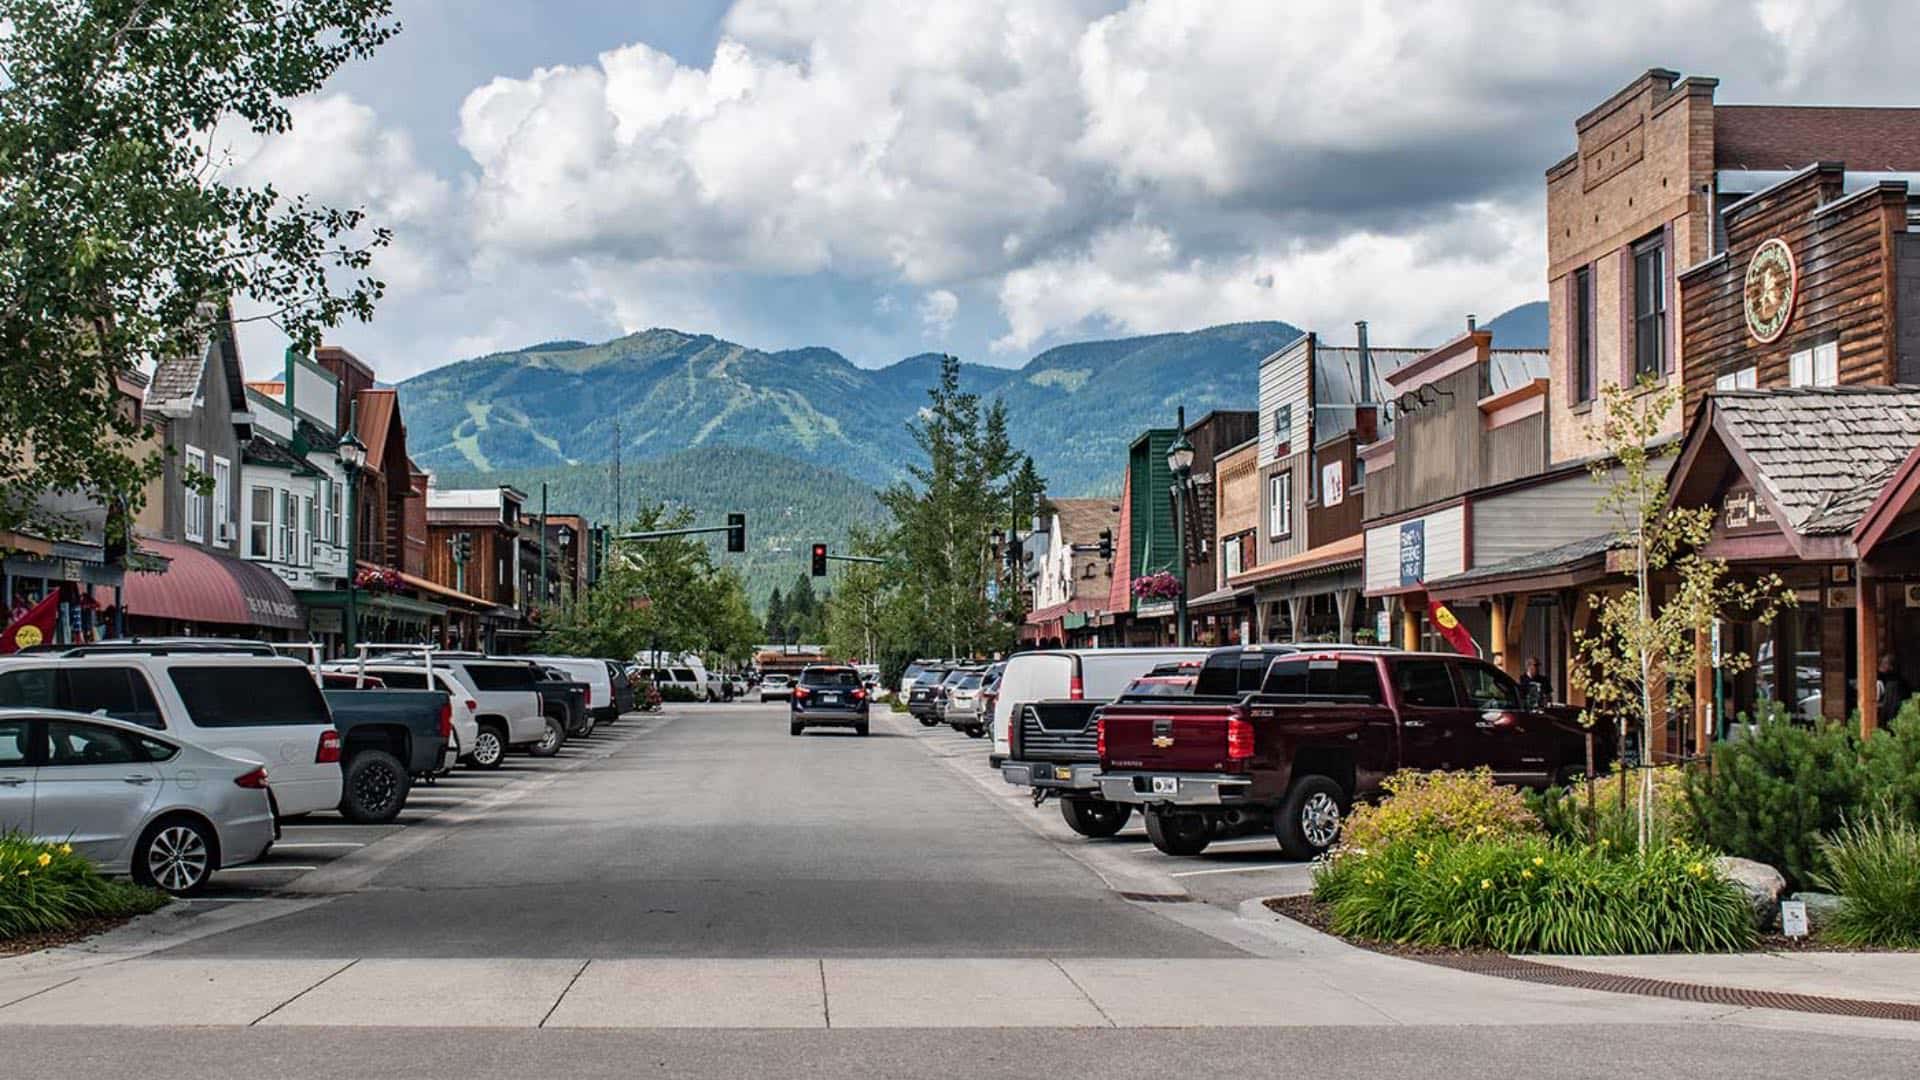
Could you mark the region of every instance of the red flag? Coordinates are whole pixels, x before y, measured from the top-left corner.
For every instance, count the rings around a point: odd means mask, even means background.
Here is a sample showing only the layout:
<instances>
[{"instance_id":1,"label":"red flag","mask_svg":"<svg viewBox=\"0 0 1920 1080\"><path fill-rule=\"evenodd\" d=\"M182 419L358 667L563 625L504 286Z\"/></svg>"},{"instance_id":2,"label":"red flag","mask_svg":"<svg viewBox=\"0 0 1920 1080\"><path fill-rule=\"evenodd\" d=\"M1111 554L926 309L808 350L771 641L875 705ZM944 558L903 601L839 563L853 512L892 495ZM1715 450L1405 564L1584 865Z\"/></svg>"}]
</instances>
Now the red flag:
<instances>
[{"instance_id":1,"label":"red flag","mask_svg":"<svg viewBox=\"0 0 1920 1080\"><path fill-rule=\"evenodd\" d=\"M1436 600L1429 603L1429 614L1435 627L1453 648L1463 655L1478 658L1483 655L1471 634L1445 604Z\"/></svg>"},{"instance_id":2,"label":"red flag","mask_svg":"<svg viewBox=\"0 0 1920 1080\"><path fill-rule=\"evenodd\" d=\"M4 634L0 634L0 655L6 655L51 641L57 624L60 593L56 590L49 593L20 617L7 626Z\"/></svg>"}]
</instances>

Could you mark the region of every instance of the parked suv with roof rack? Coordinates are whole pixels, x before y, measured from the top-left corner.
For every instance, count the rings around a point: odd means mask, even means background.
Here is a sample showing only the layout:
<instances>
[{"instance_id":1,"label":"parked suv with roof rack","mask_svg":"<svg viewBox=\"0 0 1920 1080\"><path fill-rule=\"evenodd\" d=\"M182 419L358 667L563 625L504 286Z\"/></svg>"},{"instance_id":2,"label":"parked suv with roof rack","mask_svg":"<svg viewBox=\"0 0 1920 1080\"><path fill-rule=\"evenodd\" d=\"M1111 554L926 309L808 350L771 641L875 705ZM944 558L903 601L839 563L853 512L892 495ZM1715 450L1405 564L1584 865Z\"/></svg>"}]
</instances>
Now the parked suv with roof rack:
<instances>
[{"instance_id":1,"label":"parked suv with roof rack","mask_svg":"<svg viewBox=\"0 0 1920 1080\"><path fill-rule=\"evenodd\" d=\"M512 658L494 658L471 652L434 652L433 666L449 668L474 694L480 734L475 759L484 768L498 767L499 758L491 756L491 743L498 739L504 747L528 752L538 756L552 756L565 742L568 718L564 711L549 706L542 692L540 674L532 663ZM421 667L422 661L416 656L398 654L375 658L379 662Z\"/></svg>"},{"instance_id":2,"label":"parked suv with roof rack","mask_svg":"<svg viewBox=\"0 0 1920 1080\"><path fill-rule=\"evenodd\" d=\"M105 715L185 739L214 752L267 766L276 814L287 817L338 807L343 794L342 741L324 696L307 667L297 661L241 647L189 647L150 642L142 649L131 642L77 648L58 653L34 653L0 657L0 707L50 708Z\"/></svg>"}]
</instances>

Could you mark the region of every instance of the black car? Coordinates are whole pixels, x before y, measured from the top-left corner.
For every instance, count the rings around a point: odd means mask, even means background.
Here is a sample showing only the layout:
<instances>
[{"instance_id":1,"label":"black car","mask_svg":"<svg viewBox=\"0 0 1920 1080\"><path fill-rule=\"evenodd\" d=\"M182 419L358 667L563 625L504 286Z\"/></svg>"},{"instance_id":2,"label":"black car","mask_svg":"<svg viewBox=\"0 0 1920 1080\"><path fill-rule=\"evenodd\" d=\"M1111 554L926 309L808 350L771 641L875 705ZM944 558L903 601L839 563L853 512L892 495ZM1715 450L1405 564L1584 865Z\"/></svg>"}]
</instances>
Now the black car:
<instances>
[{"instance_id":1,"label":"black car","mask_svg":"<svg viewBox=\"0 0 1920 1080\"><path fill-rule=\"evenodd\" d=\"M936 726L939 722L936 709L938 699L936 690L951 670L951 664L931 664L922 668L917 676L908 686L906 702L910 715L925 726Z\"/></svg>"},{"instance_id":2,"label":"black car","mask_svg":"<svg viewBox=\"0 0 1920 1080\"><path fill-rule=\"evenodd\" d=\"M810 665L802 670L793 688L790 703L790 734L797 737L809 726L852 727L861 737L869 733L869 708L871 696L856 669L849 666Z\"/></svg>"}]
</instances>

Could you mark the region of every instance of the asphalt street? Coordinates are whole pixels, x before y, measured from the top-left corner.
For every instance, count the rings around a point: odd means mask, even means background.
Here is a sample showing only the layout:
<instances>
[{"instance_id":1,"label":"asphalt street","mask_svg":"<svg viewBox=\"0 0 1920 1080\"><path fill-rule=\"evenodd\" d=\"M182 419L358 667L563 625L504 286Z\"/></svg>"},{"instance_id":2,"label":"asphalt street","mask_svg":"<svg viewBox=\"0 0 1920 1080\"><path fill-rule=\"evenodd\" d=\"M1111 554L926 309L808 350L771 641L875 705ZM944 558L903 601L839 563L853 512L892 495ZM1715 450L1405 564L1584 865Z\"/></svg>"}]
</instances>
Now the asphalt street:
<instances>
[{"instance_id":1,"label":"asphalt street","mask_svg":"<svg viewBox=\"0 0 1920 1080\"><path fill-rule=\"evenodd\" d=\"M376 873L365 887L316 907L173 949L178 956L305 957L352 955L371 957L807 957L1234 956L1237 950L1119 898L1096 874L1011 818L966 778L942 767L915 741L930 734L881 720L868 738L830 729L789 736L784 705L738 704L674 709L652 729L518 801L475 817Z\"/></svg>"}]
</instances>

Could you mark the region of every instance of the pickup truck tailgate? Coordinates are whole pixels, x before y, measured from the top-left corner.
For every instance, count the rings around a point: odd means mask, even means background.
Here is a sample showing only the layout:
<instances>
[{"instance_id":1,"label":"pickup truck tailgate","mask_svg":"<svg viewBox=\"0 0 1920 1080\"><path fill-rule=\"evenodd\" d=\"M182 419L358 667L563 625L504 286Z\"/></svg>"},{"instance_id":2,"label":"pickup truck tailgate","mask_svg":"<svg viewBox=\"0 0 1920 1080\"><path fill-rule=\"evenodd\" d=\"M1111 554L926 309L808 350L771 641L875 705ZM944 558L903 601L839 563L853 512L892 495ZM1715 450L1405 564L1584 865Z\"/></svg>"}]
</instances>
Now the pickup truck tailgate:
<instances>
[{"instance_id":1,"label":"pickup truck tailgate","mask_svg":"<svg viewBox=\"0 0 1920 1080\"><path fill-rule=\"evenodd\" d=\"M1099 717L1104 729L1103 765L1108 768L1203 772L1238 771L1241 762L1229 760L1228 733L1230 721L1244 718L1233 706L1117 704L1103 710Z\"/></svg>"}]
</instances>

